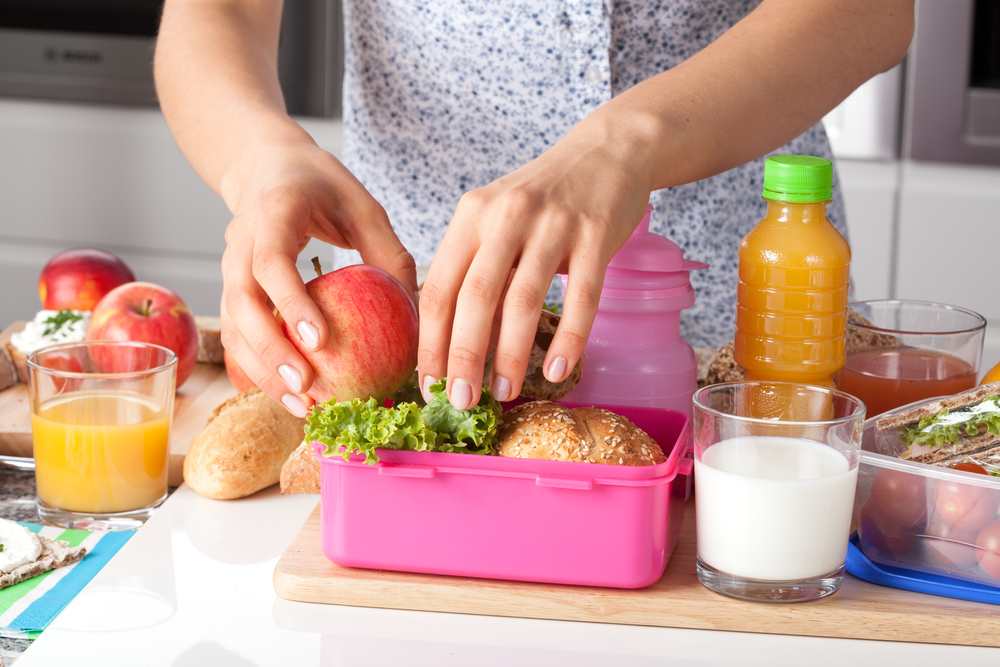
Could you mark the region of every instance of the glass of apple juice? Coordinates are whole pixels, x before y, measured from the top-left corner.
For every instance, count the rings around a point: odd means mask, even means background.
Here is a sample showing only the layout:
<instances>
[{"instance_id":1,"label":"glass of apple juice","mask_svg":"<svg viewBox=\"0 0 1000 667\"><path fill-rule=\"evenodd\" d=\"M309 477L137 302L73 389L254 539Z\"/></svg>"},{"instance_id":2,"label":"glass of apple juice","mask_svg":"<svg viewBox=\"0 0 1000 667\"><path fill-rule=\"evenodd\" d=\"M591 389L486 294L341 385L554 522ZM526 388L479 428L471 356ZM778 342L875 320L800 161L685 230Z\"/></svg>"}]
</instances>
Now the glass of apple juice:
<instances>
[{"instance_id":1,"label":"glass of apple juice","mask_svg":"<svg viewBox=\"0 0 1000 667\"><path fill-rule=\"evenodd\" d=\"M138 528L167 497L168 440L175 393L177 357L170 349L146 343L123 341L88 341L80 343L65 343L39 349L27 356L38 513L42 522L62 527L95 530L124 530Z\"/></svg>"},{"instance_id":2,"label":"glass of apple juice","mask_svg":"<svg viewBox=\"0 0 1000 667\"><path fill-rule=\"evenodd\" d=\"M707 386L694 394L695 504L698 580L707 588L732 597L762 602L802 602L820 599L836 592L842 585L857 481L865 406L853 396L829 388L794 383L745 381ZM758 417L774 411L762 410L761 402L790 398L804 405L827 405L824 411L800 411L809 418Z\"/></svg>"},{"instance_id":3,"label":"glass of apple juice","mask_svg":"<svg viewBox=\"0 0 1000 667\"><path fill-rule=\"evenodd\" d=\"M838 389L858 397L867 405L869 418L917 401L961 392L975 387L980 365L987 321L977 312L945 304L908 300L872 300L852 303L849 307L867 319L868 323L855 320L848 322L846 361L835 380Z\"/></svg>"}]
</instances>

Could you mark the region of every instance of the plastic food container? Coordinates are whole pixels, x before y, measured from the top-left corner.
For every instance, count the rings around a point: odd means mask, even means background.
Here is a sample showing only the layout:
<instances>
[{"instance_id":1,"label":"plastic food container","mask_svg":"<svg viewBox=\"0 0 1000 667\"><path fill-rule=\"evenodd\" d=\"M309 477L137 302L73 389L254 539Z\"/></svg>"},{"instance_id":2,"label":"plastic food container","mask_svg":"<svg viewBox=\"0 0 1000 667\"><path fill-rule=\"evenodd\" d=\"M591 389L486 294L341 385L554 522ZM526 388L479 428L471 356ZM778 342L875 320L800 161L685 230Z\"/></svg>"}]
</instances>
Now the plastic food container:
<instances>
[{"instance_id":1,"label":"plastic food container","mask_svg":"<svg viewBox=\"0 0 1000 667\"><path fill-rule=\"evenodd\" d=\"M854 516L860 550L872 563L994 587L1000 590L1000 550L996 553L982 546L991 533L997 534L993 544L1000 545L1000 478L903 460L892 455L897 447L895 432L877 433L874 418L867 421L864 429ZM887 413L883 417L907 410L926 402L922 401Z\"/></svg>"},{"instance_id":2,"label":"plastic food container","mask_svg":"<svg viewBox=\"0 0 1000 667\"><path fill-rule=\"evenodd\" d=\"M463 454L378 450L379 464L367 465L361 459L321 458L321 541L324 554L337 565L457 576L625 588L645 587L660 579L680 531L692 468L689 421L685 414L665 409L616 406L612 409L646 431L667 455L667 462L654 466L634 467L521 459Z\"/></svg>"}]
</instances>

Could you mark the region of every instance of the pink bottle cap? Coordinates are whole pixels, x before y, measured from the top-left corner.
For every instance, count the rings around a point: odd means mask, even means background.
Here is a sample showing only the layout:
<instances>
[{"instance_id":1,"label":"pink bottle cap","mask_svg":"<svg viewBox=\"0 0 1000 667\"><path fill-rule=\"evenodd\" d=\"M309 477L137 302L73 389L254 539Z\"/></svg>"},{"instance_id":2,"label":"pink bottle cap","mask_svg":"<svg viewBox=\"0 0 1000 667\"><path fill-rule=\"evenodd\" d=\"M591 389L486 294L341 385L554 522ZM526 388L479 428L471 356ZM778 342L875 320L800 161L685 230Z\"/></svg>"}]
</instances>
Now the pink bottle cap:
<instances>
[{"instance_id":1,"label":"pink bottle cap","mask_svg":"<svg viewBox=\"0 0 1000 667\"><path fill-rule=\"evenodd\" d=\"M649 231L650 218L653 207L648 204L646 213L628 241L615 255L609 263L609 268L666 273L710 268L707 263L684 259L682 249L673 241L660 235Z\"/></svg>"}]
</instances>

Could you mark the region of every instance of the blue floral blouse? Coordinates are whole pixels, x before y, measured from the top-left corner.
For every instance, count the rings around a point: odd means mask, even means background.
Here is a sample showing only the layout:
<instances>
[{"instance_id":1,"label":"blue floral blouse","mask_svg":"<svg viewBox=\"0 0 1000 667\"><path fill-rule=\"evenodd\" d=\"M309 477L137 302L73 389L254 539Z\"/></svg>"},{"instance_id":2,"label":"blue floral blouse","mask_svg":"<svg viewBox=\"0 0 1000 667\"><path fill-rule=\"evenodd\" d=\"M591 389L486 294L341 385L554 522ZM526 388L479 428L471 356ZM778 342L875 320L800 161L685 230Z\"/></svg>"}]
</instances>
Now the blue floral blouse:
<instances>
[{"instance_id":1,"label":"blue floral blouse","mask_svg":"<svg viewBox=\"0 0 1000 667\"><path fill-rule=\"evenodd\" d=\"M704 48L752 10L760 0L345 0L344 162L386 210L397 234L419 264L431 261L463 192L485 185L534 159L602 104L641 81L677 65ZM734 335L738 241L763 215L763 158L704 180L651 193L652 229L678 242L687 258L710 263L711 269L691 273L698 301L682 315L681 334L694 346L721 346ZM820 123L775 152L831 157L829 143ZM846 237L843 203L836 193L828 217ZM361 261L355 252L338 250L334 262L339 266Z\"/></svg>"}]
</instances>

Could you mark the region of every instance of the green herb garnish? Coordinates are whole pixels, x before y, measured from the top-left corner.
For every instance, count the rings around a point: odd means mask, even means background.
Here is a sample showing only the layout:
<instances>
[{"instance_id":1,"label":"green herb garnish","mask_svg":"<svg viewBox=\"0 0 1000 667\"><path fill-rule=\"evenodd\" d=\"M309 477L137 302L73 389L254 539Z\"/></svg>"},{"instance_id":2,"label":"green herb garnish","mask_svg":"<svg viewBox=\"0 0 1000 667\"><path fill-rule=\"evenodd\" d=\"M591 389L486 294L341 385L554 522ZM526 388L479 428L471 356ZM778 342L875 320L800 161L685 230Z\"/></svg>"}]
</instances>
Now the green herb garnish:
<instances>
[{"instance_id":1,"label":"green herb garnish","mask_svg":"<svg viewBox=\"0 0 1000 667\"><path fill-rule=\"evenodd\" d=\"M4 546L1 542L0 544L0 552L3 552L4 548Z\"/></svg>"},{"instance_id":2,"label":"green herb garnish","mask_svg":"<svg viewBox=\"0 0 1000 667\"><path fill-rule=\"evenodd\" d=\"M921 418L916 425L904 427L900 431L899 438L904 444L936 447L952 443L958 443L962 436L974 437L987 432L1000 438L1000 396L992 395L975 405L952 412L947 410Z\"/></svg>"},{"instance_id":3,"label":"green herb garnish","mask_svg":"<svg viewBox=\"0 0 1000 667\"><path fill-rule=\"evenodd\" d=\"M48 336L56 333L59 329L68 324L72 324L82 320L82 316L74 313L69 309L61 309L57 314L49 317L42 322L48 325L43 332L43 336Z\"/></svg>"},{"instance_id":4,"label":"green herb garnish","mask_svg":"<svg viewBox=\"0 0 1000 667\"><path fill-rule=\"evenodd\" d=\"M546 303L543 305L543 309L557 315L561 315L561 308L559 304L553 303Z\"/></svg>"},{"instance_id":5,"label":"green herb garnish","mask_svg":"<svg viewBox=\"0 0 1000 667\"><path fill-rule=\"evenodd\" d=\"M375 448L422 451L457 452L476 454L491 454L503 411L488 389L484 387L478 404L469 410L458 410L452 407L445 394L446 379L430 386L431 402L421 408L416 402L401 402L388 409L374 398L364 401L360 399L337 402L333 400L314 406L307 418L305 433L307 441L320 443L326 446L323 456L342 455L346 461L355 452L364 454L366 463L373 464L379 461Z\"/></svg>"}]
</instances>

